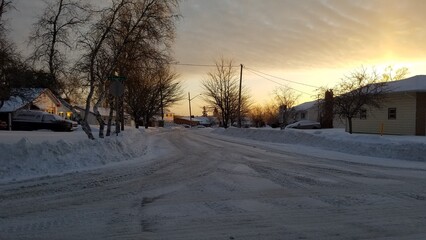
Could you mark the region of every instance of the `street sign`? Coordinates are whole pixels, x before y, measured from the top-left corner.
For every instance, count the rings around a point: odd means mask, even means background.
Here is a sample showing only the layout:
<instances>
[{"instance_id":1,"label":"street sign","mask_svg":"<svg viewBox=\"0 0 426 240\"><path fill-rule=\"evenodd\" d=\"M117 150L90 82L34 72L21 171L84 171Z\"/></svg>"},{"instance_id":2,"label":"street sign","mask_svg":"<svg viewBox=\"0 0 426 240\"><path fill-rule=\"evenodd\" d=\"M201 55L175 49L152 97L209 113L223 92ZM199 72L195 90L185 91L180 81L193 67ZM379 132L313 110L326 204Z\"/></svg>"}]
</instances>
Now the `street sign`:
<instances>
[{"instance_id":1,"label":"street sign","mask_svg":"<svg viewBox=\"0 0 426 240\"><path fill-rule=\"evenodd\" d=\"M124 93L124 84L120 81L112 81L109 88L111 95L116 96L114 97L119 97L123 95Z\"/></svg>"},{"instance_id":2,"label":"street sign","mask_svg":"<svg viewBox=\"0 0 426 240\"><path fill-rule=\"evenodd\" d=\"M127 77L121 76L111 76L107 78L111 81L118 81L122 82L127 79L125 78Z\"/></svg>"}]
</instances>

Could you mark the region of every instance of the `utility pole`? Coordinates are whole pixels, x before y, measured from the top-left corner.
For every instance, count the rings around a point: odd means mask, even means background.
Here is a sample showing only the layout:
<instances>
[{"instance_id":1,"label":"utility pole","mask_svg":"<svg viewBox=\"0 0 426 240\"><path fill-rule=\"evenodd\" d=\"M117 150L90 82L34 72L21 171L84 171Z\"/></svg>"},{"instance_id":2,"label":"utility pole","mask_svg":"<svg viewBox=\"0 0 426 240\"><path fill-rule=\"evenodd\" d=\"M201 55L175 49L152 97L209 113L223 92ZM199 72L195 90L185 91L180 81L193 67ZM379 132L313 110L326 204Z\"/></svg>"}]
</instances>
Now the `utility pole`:
<instances>
[{"instance_id":1,"label":"utility pole","mask_svg":"<svg viewBox=\"0 0 426 240\"><path fill-rule=\"evenodd\" d=\"M191 101L197 97L202 95L203 94L199 94L195 96L192 98L190 96L190 92L188 92L189 109L190 121L190 127L192 127L192 114L191 105Z\"/></svg>"},{"instance_id":2,"label":"utility pole","mask_svg":"<svg viewBox=\"0 0 426 240\"><path fill-rule=\"evenodd\" d=\"M191 107L191 103L190 92L188 92L188 96L189 106L189 113L190 117L189 115L190 119L190 127L192 127L192 118Z\"/></svg>"},{"instance_id":3,"label":"utility pole","mask_svg":"<svg viewBox=\"0 0 426 240\"><path fill-rule=\"evenodd\" d=\"M239 94L238 111L238 126L240 129L242 125L241 116L241 99L242 83L242 78L243 68L243 64L240 64L240 77L239 90Z\"/></svg>"},{"instance_id":4,"label":"utility pole","mask_svg":"<svg viewBox=\"0 0 426 240\"><path fill-rule=\"evenodd\" d=\"M163 127L165 126L164 117L164 113L163 98L163 90L161 85L160 88L161 86L160 95L160 105L161 117L161 121L158 121L159 124L158 125L159 127Z\"/></svg>"}]
</instances>

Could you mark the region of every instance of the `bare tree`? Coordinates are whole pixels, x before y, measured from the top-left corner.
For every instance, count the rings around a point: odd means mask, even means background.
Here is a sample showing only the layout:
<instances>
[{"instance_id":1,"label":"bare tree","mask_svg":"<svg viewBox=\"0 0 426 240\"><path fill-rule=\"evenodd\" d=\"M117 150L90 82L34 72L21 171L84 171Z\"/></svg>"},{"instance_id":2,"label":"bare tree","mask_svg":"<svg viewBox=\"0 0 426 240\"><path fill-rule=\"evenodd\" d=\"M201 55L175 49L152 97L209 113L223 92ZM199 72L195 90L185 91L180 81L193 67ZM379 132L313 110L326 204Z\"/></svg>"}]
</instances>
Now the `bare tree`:
<instances>
[{"instance_id":1,"label":"bare tree","mask_svg":"<svg viewBox=\"0 0 426 240\"><path fill-rule=\"evenodd\" d=\"M80 0L57 0L53 1L45 1L46 7L43 13L32 27L34 28L30 37L30 44L32 44L34 48L31 58L34 63L38 62L42 68L47 69L53 82L54 82L59 86L54 89L50 89L56 93L63 93L63 89L64 85L60 81L65 81L67 61L65 53L66 50L73 50L73 44L70 36L71 32L77 32L79 27L83 25L88 19L87 9L89 8L87 4L83 4Z\"/></svg>"},{"instance_id":2,"label":"bare tree","mask_svg":"<svg viewBox=\"0 0 426 240\"><path fill-rule=\"evenodd\" d=\"M213 107L217 108L221 117L221 125L225 128L227 128L231 122L237 120L238 112L237 114L238 107L239 81L237 77L238 76L232 60L227 60L223 58L215 62L215 71L207 73L208 78L202 81L202 85L204 89L203 95L206 102L207 102ZM242 109L245 107L248 111L248 96L247 91L243 91L242 102Z\"/></svg>"},{"instance_id":3,"label":"bare tree","mask_svg":"<svg viewBox=\"0 0 426 240\"><path fill-rule=\"evenodd\" d=\"M131 62L138 61L143 58L149 56L153 48L158 52L167 51L174 37L174 29L175 9L177 6L178 0L169 1L165 0L113 0L111 7L100 11L101 17L92 26L89 34L84 35L82 41L86 53L83 59L83 68L87 75L89 91L86 103L85 116L87 116L90 110L91 103L96 92L98 98L95 107L102 102L103 94L107 82L101 77L111 75L113 71L118 71L120 75L127 76L130 70L127 66L131 66ZM102 69L95 66L102 61L101 56L109 61L107 67ZM102 74L98 74L100 69L102 70ZM96 115L100 114L95 111Z\"/></svg>"},{"instance_id":4,"label":"bare tree","mask_svg":"<svg viewBox=\"0 0 426 240\"><path fill-rule=\"evenodd\" d=\"M82 71L87 74L88 85L89 91L87 96L84 117L81 122L83 129L89 138L90 139L94 139L91 129L87 121L91 108L93 97L98 86L104 87L99 81L98 75L96 69L98 59L105 43L111 33L114 29L114 26L118 20L119 12L130 2L126 0L121 0L117 1L113 1L112 7L100 11L101 17L90 27L90 34L83 34L80 42L85 47L83 47L86 52L83 57L82 61L80 64Z\"/></svg>"},{"instance_id":5,"label":"bare tree","mask_svg":"<svg viewBox=\"0 0 426 240\"><path fill-rule=\"evenodd\" d=\"M344 77L338 85L332 90L336 96L334 99L334 109L336 114L343 118L347 119L349 133L352 133L352 119L360 113L361 108L365 107L378 108L382 106L385 96L390 90L387 86L388 81L403 78L407 72L406 68L397 71L396 75L390 74L392 73L392 69L384 74L380 75L373 69L370 74L366 68L361 68Z\"/></svg>"},{"instance_id":6,"label":"bare tree","mask_svg":"<svg viewBox=\"0 0 426 240\"><path fill-rule=\"evenodd\" d=\"M274 128L278 127L280 126L279 111L279 107L275 101L272 101L263 106L264 116L264 120L266 124Z\"/></svg>"},{"instance_id":7,"label":"bare tree","mask_svg":"<svg viewBox=\"0 0 426 240\"><path fill-rule=\"evenodd\" d=\"M6 29L4 25L4 20L3 16L13 7L12 4L12 0L0 0L0 31L4 31Z\"/></svg>"},{"instance_id":8,"label":"bare tree","mask_svg":"<svg viewBox=\"0 0 426 240\"><path fill-rule=\"evenodd\" d=\"M136 127L138 128L141 118L146 129L148 127L150 119L156 114L160 113L161 108L165 108L169 107L176 102L183 99L183 96L180 83L177 80L178 75L170 70L169 66L163 64L159 65L145 63L139 68L135 68L126 84L126 103L127 109L136 123Z\"/></svg>"},{"instance_id":9,"label":"bare tree","mask_svg":"<svg viewBox=\"0 0 426 240\"><path fill-rule=\"evenodd\" d=\"M277 107L280 111L279 110L280 117L279 115L280 122L283 126L287 125L289 122L294 116L295 112L294 107L300 95L297 95L294 90L288 87L279 87L274 90L274 92L275 102Z\"/></svg>"},{"instance_id":10,"label":"bare tree","mask_svg":"<svg viewBox=\"0 0 426 240\"><path fill-rule=\"evenodd\" d=\"M256 105L258 106L255 106L250 109L249 116L255 128L263 127L266 125L265 120L265 113L264 108L260 107L262 106Z\"/></svg>"},{"instance_id":11,"label":"bare tree","mask_svg":"<svg viewBox=\"0 0 426 240\"><path fill-rule=\"evenodd\" d=\"M0 0L0 109L4 105L4 101L8 99L11 93L10 90L10 83L8 78L7 80L7 73L9 68L15 65L16 61L16 57L14 45L7 40L6 35L6 31L5 22L3 17L6 12L12 7L11 1L5 0Z\"/></svg>"}]
</instances>

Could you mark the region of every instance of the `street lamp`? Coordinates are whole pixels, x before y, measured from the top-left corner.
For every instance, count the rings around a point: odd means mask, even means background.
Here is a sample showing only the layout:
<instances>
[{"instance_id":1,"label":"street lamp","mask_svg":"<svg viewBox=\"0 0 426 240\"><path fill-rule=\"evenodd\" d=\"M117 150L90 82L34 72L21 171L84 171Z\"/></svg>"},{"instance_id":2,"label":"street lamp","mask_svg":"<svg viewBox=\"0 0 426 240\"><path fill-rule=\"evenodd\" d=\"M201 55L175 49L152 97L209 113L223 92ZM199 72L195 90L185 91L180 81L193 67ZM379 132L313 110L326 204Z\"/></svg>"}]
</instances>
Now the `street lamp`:
<instances>
[{"instance_id":1,"label":"street lamp","mask_svg":"<svg viewBox=\"0 0 426 240\"><path fill-rule=\"evenodd\" d=\"M190 96L190 92L188 92L189 109L190 121L190 127L192 127L192 120L191 105L191 101L197 97L203 94L199 94L195 96L192 98Z\"/></svg>"}]
</instances>

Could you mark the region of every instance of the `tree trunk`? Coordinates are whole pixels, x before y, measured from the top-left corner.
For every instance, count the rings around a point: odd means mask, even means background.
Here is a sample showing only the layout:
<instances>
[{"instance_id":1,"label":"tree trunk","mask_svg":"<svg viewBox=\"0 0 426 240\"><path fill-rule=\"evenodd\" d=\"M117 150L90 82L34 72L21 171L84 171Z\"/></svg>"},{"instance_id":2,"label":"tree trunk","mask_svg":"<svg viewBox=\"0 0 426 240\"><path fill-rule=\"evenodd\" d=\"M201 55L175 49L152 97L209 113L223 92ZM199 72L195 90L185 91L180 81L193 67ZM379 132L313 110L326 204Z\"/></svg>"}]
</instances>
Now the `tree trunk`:
<instances>
[{"instance_id":1,"label":"tree trunk","mask_svg":"<svg viewBox=\"0 0 426 240\"><path fill-rule=\"evenodd\" d=\"M98 107L103 99L104 93L102 92L99 97L98 101L95 104L93 108L93 113L94 111L95 115L100 127L99 128L99 138L104 138L104 131L105 123L101 115L98 110Z\"/></svg>"},{"instance_id":2,"label":"tree trunk","mask_svg":"<svg viewBox=\"0 0 426 240\"><path fill-rule=\"evenodd\" d=\"M105 123L101 115L98 110L98 106L97 105L99 104L95 104L94 108L93 108L95 115L100 127L99 128L99 138L104 138L104 129Z\"/></svg>"},{"instance_id":3,"label":"tree trunk","mask_svg":"<svg viewBox=\"0 0 426 240\"><path fill-rule=\"evenodd\" d=\"M350 117L346 118L348 119L349 131L350 134L352 134L352 129L353 131L352 126L352 118Z\"/></svg>"},{"instance_id":4,"label":"tree trunk","mask_svg":"<svg viewBox=\"0 0 426 240\"><path fill-rule=\"evenodd\" d=\"M114 104L113 98L111 95L109 98L109 106L110 110L108 118L107 129L106 136L110 136L111 132L111 128L113 115L113 102Z\"/></svg>"},{"instance_id":5,"label":"tree trunk","mask_svg":"<svg viewBox=\"0 0 426 240\"><path fill-rule=\"evenodd\" d=\"M94 92L94 83L92 82L91 81L89 93L86 100L86 106L84 110L85 114L83 119L80 122L81 125L84 132L85 132L89 139L93 140L95 139L92 133L90 126L87 121L88 117L88 116L90 113L90 103L92 99Z\"/></svg>"},{"instance_id":6,"label":"tree trunk","mask_svg":"<svg viewBox=\"0 0 426 240\"><path fill-rule=\"evenodd\" d=\"M148 121L148 116L145 116L145 122L144 123L145 129L148 129L149 126L147 125L149 124Z\"/></svg>"},{"instance_id":7,"label":"tree trunk","mask_svg":"<svg viewBox=\"0 0 426 240\"><path fill-rule=\"evenodd\" d=\"M93 140L95 139L91 131L90 125L87 122L87 121L82 118L80 113L78 113L72 105L64 101L61 101L63 105L71 110L74 117L80 124L83 130L87 135L89 139Z\"/></svg>"}]
</instances>

